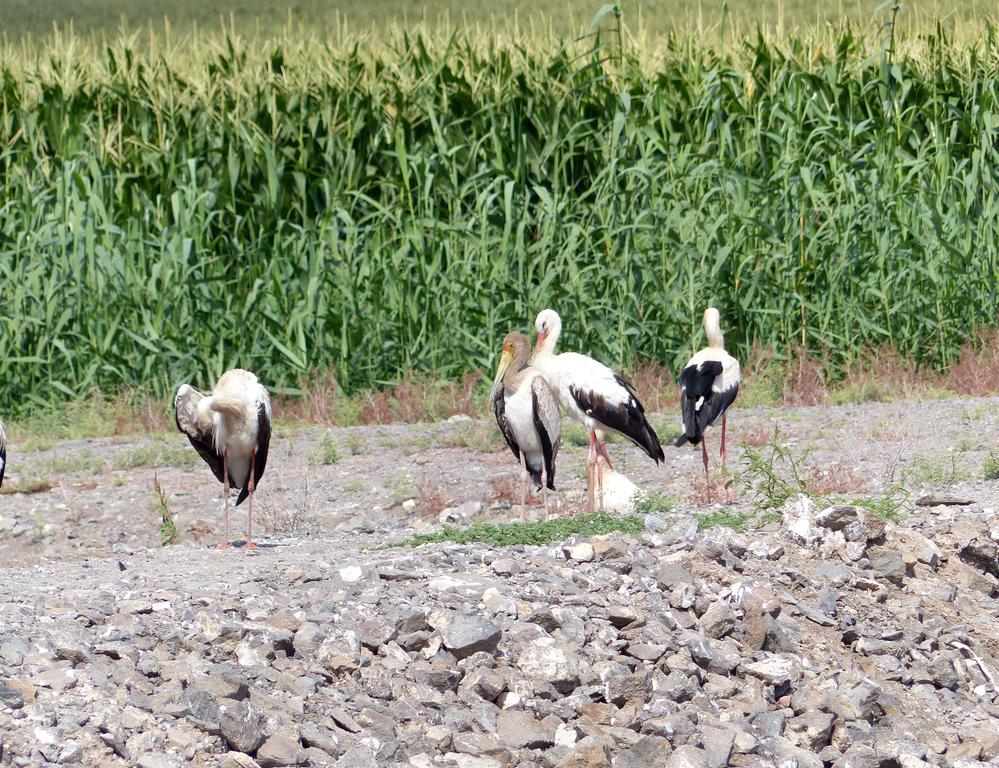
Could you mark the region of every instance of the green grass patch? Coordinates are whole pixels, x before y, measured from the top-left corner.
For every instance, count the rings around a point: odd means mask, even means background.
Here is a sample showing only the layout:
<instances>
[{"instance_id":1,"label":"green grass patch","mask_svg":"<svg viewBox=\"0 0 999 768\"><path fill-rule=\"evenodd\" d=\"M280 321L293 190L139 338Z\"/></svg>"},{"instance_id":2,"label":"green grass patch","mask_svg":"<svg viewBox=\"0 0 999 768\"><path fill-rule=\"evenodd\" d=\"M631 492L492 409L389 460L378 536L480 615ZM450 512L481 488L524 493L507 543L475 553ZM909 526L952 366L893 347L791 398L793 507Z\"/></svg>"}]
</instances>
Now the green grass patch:
<instances>
[{"instance_id":1,"label":"green grass patch","mask_svg":"<svg viewBox=\"0 0 999 768\"><path fill-rule=\"evenodd\" d=\"M951 453L950 455L918 456L911 463L906 473L908 478L922 484L936 486L948 486L971 478L971 473L958 465L957 457Z\"/></svg>"},{"instance_id":2,"label":"green grass patch","mask_svg":"<svg viewBox=\"0 0 999 768\"><path fill-rule=\"evenodd\" d=\"M29 478L16 484L7 482L0 488L0 495L6 495L23 494L28 495L47 492L53 488L54 484L50 479L38 478Z\"/></svg>"},{"instance_id":3,"label":"green grass patch","mask_svg":"<svg viewBox=\"0 0 999 768\"><path fill-rule=\"evenodd\" d=\"M989 455L984 459L981 472L983 479L988 480L999 480L999 454L990 450Z\"/></svg>"},{"instance_id":4,"label":"green grass patch","mask_svg":"<svg viewBox=\"0 0 999 768\"><path fill-rule=\"evenodd\" d=\"M195 450L188 446L160 443L137 446L117 454L113 459L112 466L115 470L127 470L146 467L176 467L188 470L193 469L200 460Z\"/></svg>"},{"instance_id":5,"label":"green grass patch","mask_svg":"<svg viewBox=\"0 0 999 768\"><path fill-rule=\"evenodd\" d=\"M639 492L635 498L633 512L637 515L643 515L652 514L660 516L664 516L673 510L676 504L676 500L672 497L657 491L651 492Z\"/></svg>"},{"instance_id":6,"label":"green grass patch","mask_svg":"<svg viewBox=\"0 0 999 768\"><path fill-rule=\"evenodd\" d=\"M741 513L723 509L712 511L706 514L698 516L698 530L707 530L716 527L726 527L736 531L741 531L745 529L750 522L754 519L755 515L748 513Z\"/></svg>"},{"instance_id":7,"label":"green grass patch","mask_svg":"<svg viewBox=\"0 0 999 768\"><path fill-rule=\"evenodd\" d=\"M99 474L105 470L105 460L93 450L82 450L49 457L39 462L33 467L33 471L46 475L60 475L87 472L94 474Z\"/></svg>"},{"instance_id":8,"label":"green grass patch","mask_svg":"<svg viewBox=\"0 0 999 768\"><path fill-rule=\"evenodd\" d=\"M594 536L617 532L629 534L638 534L644 531L644 519L636 514L618 517L601 512L570 517L563 517L542 521L521 523L517 522L497 524L480 522L463 528L445 527L440 533L420 534L390 546L419 546L424 544L450 542L461 544L484 543L491 546L542 545L565 539L573 535Z\"/></svg>"},{"instance_id":9,"label":"green grass patch","mask_svg":"<svg viewBox=\"0 0 999 768\"><path fill-rule=\"evenodd\" d=\"M341 456L335 440L330 432L326 432L321 438L318 450L315 457L318 462L323 465L330 465L334 464L340 460Z\"/></svg>"},{"instance_id":10,"label":"green grass patch","mask_svg":"<svg viewBox=\"0 0 999 768\"><path fill-rule=\"evenodd\" d=\"M494 422L482 421L460 421L444 427L444 433L441 439L441 446L448 448L466 448L473 451L488 453L502 449L502 438Z\"/></svg>"}]
</instances>

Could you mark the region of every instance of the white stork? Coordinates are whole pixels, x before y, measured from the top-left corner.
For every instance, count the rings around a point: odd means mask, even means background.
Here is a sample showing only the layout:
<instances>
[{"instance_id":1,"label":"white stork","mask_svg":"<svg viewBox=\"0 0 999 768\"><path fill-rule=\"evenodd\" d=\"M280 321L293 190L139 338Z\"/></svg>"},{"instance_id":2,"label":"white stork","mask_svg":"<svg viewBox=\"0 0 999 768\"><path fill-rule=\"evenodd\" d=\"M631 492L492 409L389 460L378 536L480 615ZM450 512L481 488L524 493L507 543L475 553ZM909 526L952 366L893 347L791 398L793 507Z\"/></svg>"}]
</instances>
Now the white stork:
<instances>
[{"instance_id":1,"label":"white stork","mask_svg":"<svg viewBox=\"0 0 999 768\"><path fill-rule=\"evenodd\" d=\"M175 415L178 428L184 433L224 487L224 539L217 547L224 549L229 547L228 526L230 485L240 489L236 507L249 496L247 549L258 547L252 540L252 500L254 491L265 470L271 432L271 405L269 395L252 372L234 368L220 377L213 392L206 396L187 384L180 386L175 399Z\"/></svg>"},{"instance_id":2,"label":"white stork","mask_svg":"<svg viewBox=\"0 0 999 768\"><path fill-rule=\"evenodd\" d=\"M688 442L694 445L701 443L705 477L708 481L708 457L704 436L705 430L721 416L722 420L721 447L720 455L724 469L726 456L725 440L726 432L726 412L737 396L740 380L740 363L724 350L719 311L715 308L710 307L704 311L703 322L709 345L697 352L688 362L680 376L682 414L684 433L674 444L678 447Z\"/></svg>"},{"instance_id":3,"label":"white stork","mask_svg":"<svg viewBox=\"0 0 999 768\"><path fill-rule=\"evenodd\" d=\"M6 447L7 447L5 431L2 422L0 422L0 487L2 487L6 466L6 460L7 456Z\"/></svg>"},{"instance_id":4,"label":"white stork","mask_svg":"<svg viewBox=\"0 0 999 768\"><path fill-rule=\"evenodd\" d=\"M526 483L532 479L536 488L543 491L546 515L549 511L549 490L554 491L555 463L561 440L561 416L556 396L543 376L528 364L531 350L529 339L523 333L511 332L505 336L499 364L491 391L491 398L497 423L510 449L523 467L525 485L524 500L526 504ZM543 483L542 470L546 476Z\"/></svg>"},{"instance_id":5,"label":"white stork","mask_svg":"<svg viewBox=\"0 0 999 768\"><path fill-rule=\"evenodd\" d=\"M536 318L537 342L529 364L541 372L551 386L568 416L585 427L589 434L587 483L590 509L595 507L595 485L599 490L601 508L603 504L603 477L599 459L604 459L609 467L614 468L597 429L617 433L631 440L658 464L665 456L657 435L645 416L644 409L632 385L605 365L585 355L574 353L554 354L562 327L561 319L554 310L544 309Z\"/></svg>"}]
</instances>

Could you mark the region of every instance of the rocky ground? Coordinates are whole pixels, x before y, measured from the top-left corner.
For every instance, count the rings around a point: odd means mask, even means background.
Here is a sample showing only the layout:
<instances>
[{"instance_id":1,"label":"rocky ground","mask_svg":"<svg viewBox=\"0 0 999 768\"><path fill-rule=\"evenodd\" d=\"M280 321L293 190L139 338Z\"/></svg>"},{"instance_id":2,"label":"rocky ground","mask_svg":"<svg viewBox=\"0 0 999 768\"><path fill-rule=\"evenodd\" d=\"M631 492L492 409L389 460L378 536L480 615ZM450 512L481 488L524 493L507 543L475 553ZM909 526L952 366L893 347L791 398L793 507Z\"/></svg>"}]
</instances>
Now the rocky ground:
<instances>
[{"instance_id":1,"label":"rocky ground","mask_svg":"<svg viewBox=\"0 0 999 768\"><path fill-rule=\"evenodd\" d=\"M437 543L414 548L384 546L443 524L520 519L517 468L488 423L459 420L436 425L278 431L256 504L261 550L212 549L220 534L219 487L181 437L20 444L12 429L9 479L0 506L0 765L172 766L607 766L971 766L999 762L999 479L999 400L978 399L791 409L736 409L730 422L729 484L699 482L699 453L668 447L665 468L624 443L611 446L617 468L651 494L640 507L645 533L563 539L544 546ZM561 515L573 515L582 507L583 449L571 433L559 459ZM243 507L232 517L233 539L243 533ZM160 547L176 528L179 544Z\"/></svg>"}]
</instances>

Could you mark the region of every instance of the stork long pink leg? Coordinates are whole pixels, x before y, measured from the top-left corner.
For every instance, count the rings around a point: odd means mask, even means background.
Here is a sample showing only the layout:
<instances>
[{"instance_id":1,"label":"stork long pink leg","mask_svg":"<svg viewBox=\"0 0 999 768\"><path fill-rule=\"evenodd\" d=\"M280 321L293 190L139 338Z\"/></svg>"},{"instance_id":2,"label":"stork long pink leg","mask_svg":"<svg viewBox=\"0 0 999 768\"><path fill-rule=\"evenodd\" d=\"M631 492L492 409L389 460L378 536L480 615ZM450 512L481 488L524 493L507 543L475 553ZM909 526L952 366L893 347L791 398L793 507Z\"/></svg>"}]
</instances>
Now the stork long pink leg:
<instances>
[{"instance_id":1,"label":"stork long pink leg","mask_svg":"<svg viewBox=\"0 0 999 768\"><path fill-rule=\"evenodd\" d=\"M244 549L256 549L260 547L252 541L252 525L253 499L255 488L255 461L256 449L251 454L250 460L248 484L248 526L247 541Z\"/></svg>"},{"instance_id":2,"label":"stork long pink leg","mask_svg":"<svg viewBox=\"0 0 999 768\"><path fill-rule=\"evenodd\" d=\"M223 451L223 476L224 498L224 536L223 541L218 544L218 549L227 549L230 547L228 530L229 514L229 484L228 461L227 451Z\"/></svg>"},{"instance_id":3,"label":"stork long pink leg","mask_svg":"<svg viewBox=\"0 0 999 768\"><path fill-rule=\"evenodd\" d=\"M598 455L604 458L609 468L613 469L613 464L609 455L606 448L606 443L598 439L596 443L597 451Z\"/></svg>"}]
</instances>

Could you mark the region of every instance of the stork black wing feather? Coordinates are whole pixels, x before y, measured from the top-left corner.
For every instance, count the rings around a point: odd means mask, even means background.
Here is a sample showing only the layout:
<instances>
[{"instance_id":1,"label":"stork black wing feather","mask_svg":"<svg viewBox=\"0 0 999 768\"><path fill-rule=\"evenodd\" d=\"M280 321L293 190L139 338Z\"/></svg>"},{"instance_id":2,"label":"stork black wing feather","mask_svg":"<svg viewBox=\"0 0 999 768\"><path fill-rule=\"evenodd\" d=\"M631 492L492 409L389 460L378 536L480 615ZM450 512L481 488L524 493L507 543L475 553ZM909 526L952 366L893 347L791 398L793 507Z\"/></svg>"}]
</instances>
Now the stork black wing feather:
<instances>
[{"instance_id":1,"label":"stork black wing feather","mask_svg":"<svg viewBox=\"0 0 999 768\"><path fill-rule=\"evenodd\" d=\"M209 466L219 482L224 482L224 465L222 456L215 450L213 430L201 430L193 423L189 424L187 430L181 423L179 413L175 411L175 419L178 429L185 435L201 457Z\"/></svg>"},{"instance_id":2,"label":"stork black wing feather","mask_svg":"<svg viewBox=\"0 0 999 768\"><path fill-rule=\"evenodd\" d=\"M698 365L687 366L681 374L680 380L682 393L681 400L681 407L685 433L676 442L676 446L681 446L688 441L695 446L702 439L704 432L734 401L738 392L738 384L724 392L715 392L713 386L716 378L722 374L723 368L721 361L708 360Z\"/></svg>"},{"instance_id":3,"label":"stork black wing feather","mask_svg":"<svg viewBox=\"0 0 999 768\"><path fill-rule=\"evenodd\" d=\"M507 444L518 462L520 461L520 449L508 420L505 414L505 406L504 387L499 387L493 398L493 409L497 424Z\"/></svg>"},{"instance_id":4,"label":"stork black wing feather","mask_svg":"<svg viewBox=\"0 0 999 768\"><path fill-rule=\"evenodd\" d=\"M254 466L254 485L258 485L265 471L268 456L269 444L271 433L271 422L264 403L260 403L258 407L258 432ZM237 498L236 506L240 505L247 497L249 493L249 482L247 481Z\"/></svg>"},{"instance_id":5,"label":"stork black wing feather","mask_svg":"<svg viewBox=\"0 0 999 768\"><path fill-rule=\"evenodd\" d=\"M602 425L630 439L650 457L658 463L666 459L656 432L645 416L644 409L631 384L619 376L615 375L615 381L627 391L628 397L625 403L612 405L601 395L591 390L569 386L569 391L579 408L591 416Z\"/></svg>"}]
</instances>

